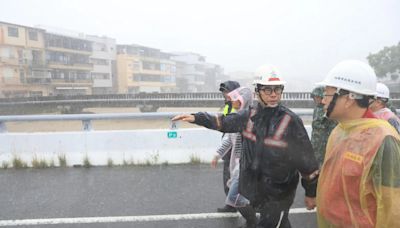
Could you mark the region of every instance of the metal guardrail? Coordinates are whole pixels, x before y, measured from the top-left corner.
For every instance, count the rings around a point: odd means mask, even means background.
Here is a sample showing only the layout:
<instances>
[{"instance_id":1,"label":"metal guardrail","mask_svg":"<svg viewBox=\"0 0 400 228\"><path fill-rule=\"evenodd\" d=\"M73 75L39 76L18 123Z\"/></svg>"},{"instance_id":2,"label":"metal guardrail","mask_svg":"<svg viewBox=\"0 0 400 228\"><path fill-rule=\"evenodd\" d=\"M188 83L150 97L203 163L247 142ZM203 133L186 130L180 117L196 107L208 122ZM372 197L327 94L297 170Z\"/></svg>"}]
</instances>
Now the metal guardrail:
<instances>
[{"instance_id":1,"label":"metal guardrail","mask_svg":"<svg viewBox=\"0 0 400 228\"><path fill-rule=\"evenodd\" d=\"M161 107L219 107L223 105L223 95L219 92L203 92L199 93L148 93L126 94L113 94L91 95L55 96L19 98L6 98L0 99L0 113L4 115L13 115L27 113L40 113L53 111L57 110L65 114L81 113L85 108L102 107L137 107L142 112L155 112ZM313 108L314 103L309 92L286 92L282 94L282 101L287 107L294 108ZM400 104L400 93L391 93L393 106L398 107Z\"/></svg>"},{"instance_id":2,"label":"metal guardrail","mask_svg":"<svg viewBox=\"0 0 400 228\"><path fill-rule=\"evenodd\" d=\"M15 98L0 98L0 106L6 105L41 104L46 104L81 103L85 102L89 103L94 102L132 101L189 101L191 100L196 101L201 100L216 101L223 100L223 95L219 92L206 92L201 93L149 93L127 94L114 94L92 95L57 96L46 96ZM310 92L286 92L282 94L282 100L312 100ZM390 95L392 100L400 100L400 93L394 93Z\"/></svg>"},{"instance_id":3,"label":"metal guardrail","mask_svg":"<svg viewBox=\"0 0 400 228\"><path fill-rule=\"evenodd\" d=\"M5 123L8 122L21 122L44 121L82 121L82 126L83 131L89 131L93 130L91 121L96 120L111 120L134 119L145 120L152 119L170 119L175 116L183 113L179 112L155 112L151 113L120 113L98 114L76 114L54 115L22 115L4 116L0 116L0 132L3 133L8 132ZM311 109L293 109L294 112L300 116L312 116L313 110Z\"/></svg>"},{"instance_id":4,"label":"metal guardrail","mask_svg":"<svg viewBox=\"0 0 400 228\"><path fill-rule=\"evenodd\" d=\"M53 96L17 98L4 98L0 99L0 104L21 104L44 103L52 103L56 102L59 103L66 102L71 103L80 102L103 101L132 100L140 100L155 101L172 100L176 101L189 100L223 100L224 98L220 92L205 92L201 93L149 93L127 94L114 94L92 95L85 95L63 96ZM311 100L310 93L308 92L287 92L283 94L282 100Z\"/></svg>"}]
</instances>

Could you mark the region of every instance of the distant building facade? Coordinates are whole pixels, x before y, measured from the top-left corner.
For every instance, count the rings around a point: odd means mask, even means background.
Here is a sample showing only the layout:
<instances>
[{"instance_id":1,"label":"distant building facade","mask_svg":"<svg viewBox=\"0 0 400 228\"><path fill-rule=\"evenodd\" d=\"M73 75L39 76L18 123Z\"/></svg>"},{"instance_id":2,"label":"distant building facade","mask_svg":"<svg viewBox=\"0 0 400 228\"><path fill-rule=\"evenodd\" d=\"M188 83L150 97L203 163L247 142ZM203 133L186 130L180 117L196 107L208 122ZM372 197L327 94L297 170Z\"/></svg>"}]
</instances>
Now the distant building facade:
<instances>
[{"instance_id":1,"label":"distant building facade","mask_svg":"<svg viewBox=\"0 0 400 228\"><path fill-rule=\"evenodd\" d=\"M47 86L50 82L50 76L46 70L45 57L45 47L44 38L45 32L41 29L18 25L4 22L0 22L0 97L13 97L36 96L48 95L50 91Z\"/></svg>"},{"instance_id":2,"label":"distant building facade","mask_svg":"<svg viewBox=\"0 0 400 228\"><path fill-rule=\"evenodd\" d=\"M162 52L158 49L137 45L117 45L117 68L118 78L117 83L118 93L129 93L152 92L176 92L176 65L175 61L170 60L170 54Z\"/></svg>"},{"instance_id":3,"label":"distant building facade","mask_svg":"<svg viewBox=\"0 0 400 228\"><path fill-rule=\"evenodd\" d=\"M47 66L51 76L51 86L53 91L53 95L75 95L79 94L83 95L88 94L92 94L92 90L93 82L91 78L91 72L93 68L93 64L89 61L92 54L93 46L92 48L93 43L83 37L64 35L60 33L46 32L45 37L46 56Z\"/></svg>"},{"instance_id":4,"label":"distant building facade","mask_svg":"<svg viewBox=\"0 0 400 228\"><path fill-rule=\"evenodd\" d=\"M92 54L90 57L90 61L93 66L91 73L91 77L93 81L93 86L92 90L93 94L105 94L116 93L116 87L114 87L116 80L116 40L105 36L101 37L96 36L86 35L87 39L93 42Z\"/></svg>"},{"instance_id":5,"label":"distant building facade","mask_svg":"<svg viewBox=\"0 0 400 228\"><path fill-rule=\"evenodd\" d=\"M217 80L219 81L224 77L223 68L218 65L206 62L206 58L199 54L187 52L180 52L171 54L171 59L177 62L177 78L178 90L181 92L207 92L216 91L218 86Z\"/></svg>"},{"instance_id":6,"label":"distant building facade","mask_svg":"<svg viewBox=\"0 0 400 228\"><path fill-rule=\"evenodd\" d=\"M116 39L104 36L86 35L82 33L57 28L45 27L31 27L4 22L0 22L0 97L17 97L71 95L85 95L98 94L155 92L159 93L170 92L203 92L216 91L220 81L227 77L223 72L223 68L216 64L207 63L205 57L199 54L187 52L175 53L167 53L155 48L138 45L117 45Z\"/></svg>"}]
</instances>

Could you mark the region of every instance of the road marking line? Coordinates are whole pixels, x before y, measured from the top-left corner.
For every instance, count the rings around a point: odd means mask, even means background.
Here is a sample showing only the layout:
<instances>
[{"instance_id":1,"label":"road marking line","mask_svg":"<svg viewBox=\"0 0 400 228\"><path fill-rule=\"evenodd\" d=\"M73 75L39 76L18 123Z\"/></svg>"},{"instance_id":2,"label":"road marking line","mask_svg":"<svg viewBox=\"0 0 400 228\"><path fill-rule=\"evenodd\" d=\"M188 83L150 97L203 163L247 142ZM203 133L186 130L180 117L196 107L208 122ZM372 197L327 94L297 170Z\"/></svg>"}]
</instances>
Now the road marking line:
<instances>
[{"instance_id":1,"label":"road marking line","mask_svg":"<svg viewBox=\"0 0 400 228\"><path fill-rule=\"evenodd\" d=\"M122 216L100 217L87 217L65 218L32 219L10 220L0 220L0 226L11 226L34 225L39 225L62 224L76 224L99 223L105 223L128 222L138 222L161 221L186 220L204 219L225 218L235 218L240 217L240 213L201 213L197 214L181 214L159 215L132 216ZM290 210L289 214L313 213L316 211L314 210L309 211L304 208L294 208Z\"/></svg>"}]
</instances>

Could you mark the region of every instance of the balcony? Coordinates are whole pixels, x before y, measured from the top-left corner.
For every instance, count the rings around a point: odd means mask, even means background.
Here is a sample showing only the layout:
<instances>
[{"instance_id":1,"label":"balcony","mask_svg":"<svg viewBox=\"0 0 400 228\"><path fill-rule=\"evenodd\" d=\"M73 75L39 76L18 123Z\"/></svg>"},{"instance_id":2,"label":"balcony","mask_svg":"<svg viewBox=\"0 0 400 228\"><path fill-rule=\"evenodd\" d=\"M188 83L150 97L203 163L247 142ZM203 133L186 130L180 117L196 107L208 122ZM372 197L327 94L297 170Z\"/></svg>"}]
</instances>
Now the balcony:
<instances>
[{"instance_id":1,"label":"balcony","mask_svg":"<svg viewBox=\"0 0 400 228\"><path fill-rule=\"evenodd\" d=\"M66 63L51 61L48 62L48 66L49 68L62 69L78 70L82 70L91 71L93 70L93 64L89 63Z\"/></svg>"},{"instance_id":2,"label":"balcony","mask_svg":"<svg viewBox=\"0 0 400 228\"><path fill-rule=\"evenodd\" d=\"M116 54L112 52L107 52L97 51L93 51L91 57L96 58L103 59L112 60L116 58Z\"/></svg>"},{"instance_id":3,"label":"balcony","mask_svg":"<svg viewBox=\"0 0 400 228\"><path fill-rule=\"evenodd\" d=\"M32 67L37 68L45 68L46 66L46 65L45 61L31 61L30 64Z\"/></svg>"},{"instance_id":4,"label":"balcony","mask_svg":"<svg viewBox=\"0 0 400 228\"><path fill-rule=\"evenodd\" d=\"M26 79L26 83L29 84L51 84L51 79L49 78L39 78L31 77L27 77Z\"/></svg>"},{"instance_id":5,"label":"balcony","mask_svg":"<svg viewBox=\"0 0 400 228\"><path fill-rule=\"evenodd\" d=\"M77 85L92 86L92 84L93 84L91 79L54 79L54 78L50 81L52 81L52 84L65 85Z\"/></svg>"},{"instance_id":6,"label":"balcony","mask_svg":"<svg viewBox=\"0 0 400 228\"><path fill-rule=\"evenodd\" d=\"M67 49L67 48L56 47L48 46L47 49L52 51L63 52L76 54L91 55L92 55L92 51L86 50Z\"/></svg>"},{"instance_id":7,"label":"balcony","mask_svg":"<svg viewBox=\"0 0 400 228\"><path fill-rule=\"evenodd\" d=\"M101 73L110 73L111 71L111 66L101 65L93 65L93 69L92 72Z\"/></svg>"},{"instance_id":8,"label":"balcony","mask_svg":"<svg viewBox=\"0 0 400 228\"><path fill-rule=\"evenodd\" d=\"M18 58L8 57L0 57L0 63L7 65L19 65L19 60Z\"/></svg>"}]
</instances>

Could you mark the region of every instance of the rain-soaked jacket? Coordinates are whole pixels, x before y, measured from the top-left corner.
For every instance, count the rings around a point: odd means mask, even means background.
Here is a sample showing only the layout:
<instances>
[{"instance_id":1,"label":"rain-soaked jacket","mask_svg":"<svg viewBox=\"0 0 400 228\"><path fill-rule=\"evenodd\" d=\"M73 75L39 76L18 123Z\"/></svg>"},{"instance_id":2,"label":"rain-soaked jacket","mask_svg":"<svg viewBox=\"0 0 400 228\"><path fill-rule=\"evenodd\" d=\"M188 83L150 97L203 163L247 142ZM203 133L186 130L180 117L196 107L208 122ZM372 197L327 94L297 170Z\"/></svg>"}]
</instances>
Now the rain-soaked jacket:
<instances>
[{"instance_id":1,"label":"rain-soaked jacket","mask_svg":"<svg viewBox=\"0 0 400 228\"><path fill-rule=\"evenodd\" d=\"M318 224L320 228L347 227L354 227L365 228L374 227L378 228L385 227L389 228L400 227L400 137L396 132L386 121L370 118L363 118L350 121L342 122L333 130L328 141L326 155L319 179L317 195Z\"/></svg>"},{"instance_id":2,"label":"rain-soaked jacket","mask_svg":"<svg viewBox=\"0 0 400 228\"><path fill-rule=\"evenodd\" d=\"M211 115L207 113L200 112L195 114L195 123L211 129L215 129L224 132L241 132L243 137L243 151L240 160L239 192L252 202L253 204L257 204L265 200L280 200L295 192L299 179L299 172L303 175L302 183L308 197L315 197L316 187L317 182L318 164L313 153L312 147L306 131L300 118L286 107L279 105L274 108L263 107L259 104L255 107L251 107L240 112L227 115Z\"/></svg>"},{"instance_id":3,"label":"rain-soaked jacket","mask_svg":"<svg viewBox=\"0 0 400 228\"><path fill-rule=\"evenodd\" d=\"M388 121L397 131L400 135L400 118L395 115L389 108L383 108L379 110L375 112L374 111L374 115L378 117L379 119L383 119Z\"/></svg>"},{"instance_id":4,"label":"rain-soaked jacket","mask_svg":"<svg viewBox=\"0 0 400 228\"><path fill-rule=\"evenodd\" d=\"M222 144L217 150L218 157L221 158L231 151L230 156L230 174L231 178L240 174L238 173L239 167L239 161L242 151L242 137L240 133L224 133ZM240 100L241 104L239 111L244 109L248 109L252 103L253 99L252 98L252 93L250 89L245 87L241 87L234 90L227 94L232 99L236 100ZM229 187L229 182L228 185Z\"/></svg>"},{"instance_id":5,"label":"rain-soaked jacket","mask_svg":"<svg viewBox=\"0 0 400 228\"><path fill-rule=\"evenodd\" d=\"M242 151L242 135L239 133L226 133L223 138L223 142L221 146L217 151L218 155L220 158L230 151L230 163L229 167L230 173L230 178L226 183L229 188L226 200L226 204L235 207L242 207L248 205L249 201L238 193L238 188L237 184L239 179L239 171L240 169L239 164L240 158ZM239 100L241 104L239 110L248 109L252 103L252 92L249 88L243 87L234 90L226 95L232 99L230 100Z\"/></svg>"}]
</instances>

